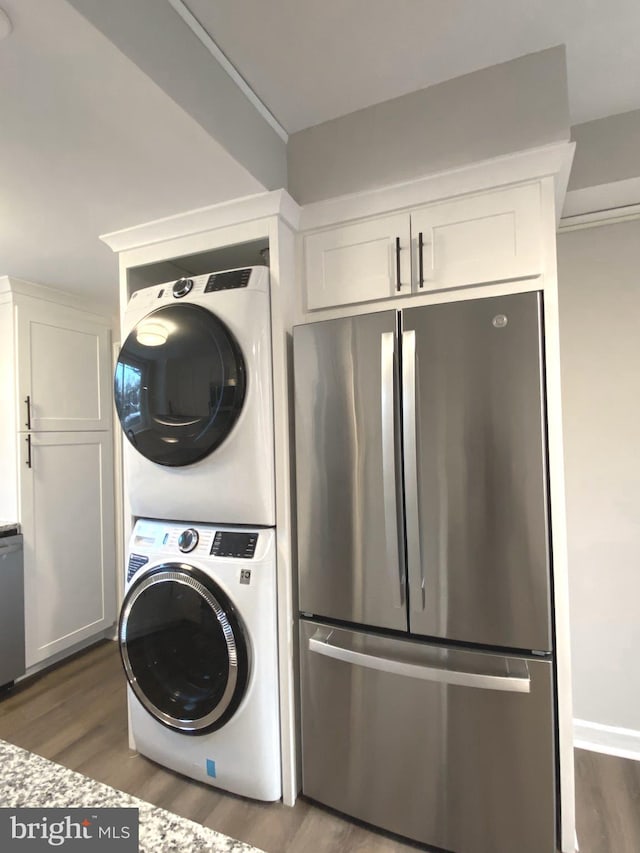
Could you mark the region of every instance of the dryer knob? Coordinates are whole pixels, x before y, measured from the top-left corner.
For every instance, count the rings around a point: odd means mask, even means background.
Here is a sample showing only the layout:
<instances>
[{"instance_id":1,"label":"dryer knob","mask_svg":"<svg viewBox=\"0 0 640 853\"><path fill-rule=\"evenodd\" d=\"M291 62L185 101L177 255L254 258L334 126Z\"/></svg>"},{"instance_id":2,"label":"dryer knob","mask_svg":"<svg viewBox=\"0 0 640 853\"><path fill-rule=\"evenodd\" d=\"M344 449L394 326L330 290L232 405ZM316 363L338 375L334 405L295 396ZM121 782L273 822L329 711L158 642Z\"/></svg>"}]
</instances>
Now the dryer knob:
<instances>
[{"instance_id":1,"label":"dryer knob","mask_svg":"<svg viewBox=\"0 0 640 853\"><path fill-rule=\"evenodd\" d=\"M181 552L186 553L191 552L197 546L199 539L199 535L196 529L190 528L183 531L180 535L178 541L178 546Z\"/></svg>"},{"instance_id":2,"label":"dryer knob","mask_svg":"<svg viewBox=\"0 0 640 853\"><path fill-rule=\"evenodd\" d=\"M173 296L176 298L180 298L185 296L192 290L193 286L193 280L186 278L182 278L175 282L172 289Z\"/></svg>"}]
</instances>

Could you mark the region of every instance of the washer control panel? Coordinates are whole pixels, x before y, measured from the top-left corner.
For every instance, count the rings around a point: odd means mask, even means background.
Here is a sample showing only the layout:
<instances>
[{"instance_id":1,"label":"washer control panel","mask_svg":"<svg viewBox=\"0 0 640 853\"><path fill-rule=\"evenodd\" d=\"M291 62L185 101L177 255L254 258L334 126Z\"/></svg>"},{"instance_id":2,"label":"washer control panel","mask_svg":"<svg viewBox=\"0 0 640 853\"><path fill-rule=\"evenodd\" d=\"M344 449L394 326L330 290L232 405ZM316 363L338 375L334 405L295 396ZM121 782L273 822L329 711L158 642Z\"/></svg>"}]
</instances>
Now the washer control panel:
<instances>
[{"instance_id":1,"label":"washer control panel","mask_svg":"<svg viewBox=\"0 0 640 853\"><path fill-rule=\"evenodd\" d=\"M256 546L258 539L258 533L254 532L242 532L216 531L210 553L212 556L251 559L254 557Z\"/></svg>"}]
</instances>

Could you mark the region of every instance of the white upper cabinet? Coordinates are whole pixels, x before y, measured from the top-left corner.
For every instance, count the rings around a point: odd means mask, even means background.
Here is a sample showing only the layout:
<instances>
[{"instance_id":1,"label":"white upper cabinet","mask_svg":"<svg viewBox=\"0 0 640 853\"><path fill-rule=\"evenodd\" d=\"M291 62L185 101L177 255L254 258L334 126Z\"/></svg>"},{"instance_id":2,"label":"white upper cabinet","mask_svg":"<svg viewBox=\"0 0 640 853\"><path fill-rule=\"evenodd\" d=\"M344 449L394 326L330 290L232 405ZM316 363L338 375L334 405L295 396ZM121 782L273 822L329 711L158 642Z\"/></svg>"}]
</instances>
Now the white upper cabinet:
<instances>
[{"instance_id":1,"label":"white upper cabinet","mask_svg":"<svg viewBox=\"0 0 640 853\"><path fill-rule=\"evenodd\" d=\"M360 222L307 235L304 242L307 289L307 311L337 305L380 299L411 292L410 220L408 215L404 213Z\"/></svg>"},{"instance_id":2,"label":"white upper cabinet","mask_svg":"<svg viewBox=\"0 0 640 853\"><path fill-rule=\"evenodd\" d=\"M540 271L540 193L538 185L526 185L431 205L411 212L411 226L414 252L413 263L414 289L421 291L509 280L538 275Z\"/></svg>"},{"instance_id":3,"label":"white upper cabinet","mask_svg":"<svg viewBox=\"0 0 640 853\"><path fill-rule=\"evenodd\" d=\"M483 192L435 203L392 215L379 217L308 233L304 237L304 256L306 279L306 311L418 293L537 276L542 272L540 187L536 183Z\"/></svg>"},{"instance_id":4,"label":"white upper cabinet","mask_svg":"<svg viewBox=\"0 0 640 853\"><path fill-rule=\"evenodd\" d=\"M17 323L18 430L25 431L105 430L111 428L111 388L105 377L111 376L109 330L105 325L92 321L91 315L71 308L42 300L23 299L16 305Z\"/></svg>"}]
</instances>

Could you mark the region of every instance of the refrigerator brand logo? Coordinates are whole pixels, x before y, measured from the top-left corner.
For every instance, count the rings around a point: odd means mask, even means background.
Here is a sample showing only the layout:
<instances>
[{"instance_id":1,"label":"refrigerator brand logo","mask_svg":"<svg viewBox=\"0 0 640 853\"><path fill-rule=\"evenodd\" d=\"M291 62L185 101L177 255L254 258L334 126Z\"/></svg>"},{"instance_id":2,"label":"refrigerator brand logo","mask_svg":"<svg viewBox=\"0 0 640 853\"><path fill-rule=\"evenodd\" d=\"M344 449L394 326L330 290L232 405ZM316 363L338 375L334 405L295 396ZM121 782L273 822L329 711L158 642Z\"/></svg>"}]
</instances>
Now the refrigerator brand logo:
<instances>
[{"instance_id":1,"label":"refrigerator brand logo","mask_svg":"<svg viewBox=\"0 0 640 853\"><path fill-rule=\"evenodd\" d=\"M85 809L31 809L6 809L0 809L0 850L34 852L61 848L70 851L118 851L122 853L138 853L138 808L112 808L96 809L89 812Z\"/></svg>"}]
</instances>

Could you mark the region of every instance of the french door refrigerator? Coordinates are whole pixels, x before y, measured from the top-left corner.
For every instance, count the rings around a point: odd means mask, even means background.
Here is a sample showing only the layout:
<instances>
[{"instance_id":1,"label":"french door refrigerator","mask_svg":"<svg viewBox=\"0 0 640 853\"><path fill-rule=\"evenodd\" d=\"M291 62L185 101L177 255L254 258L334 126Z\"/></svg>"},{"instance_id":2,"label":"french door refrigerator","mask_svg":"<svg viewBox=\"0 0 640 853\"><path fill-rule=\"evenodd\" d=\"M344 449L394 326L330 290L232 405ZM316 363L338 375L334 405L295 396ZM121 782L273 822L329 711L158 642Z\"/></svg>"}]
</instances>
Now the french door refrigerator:
<instances>
[{"instance_id":1,"label":"french door refrigerator","mask_svg":"<svg viewBox=\"0 0 640 853\"><path fill-rule=\"evenodd\" d=\"M294 329L295 412L299 562L303 792L317 801L385 829L453 853L551 853L555 850L557 814L553 634L545 421L542 295L534 292L381 312L302 325Z\"/></svg>"}]
</instances>

